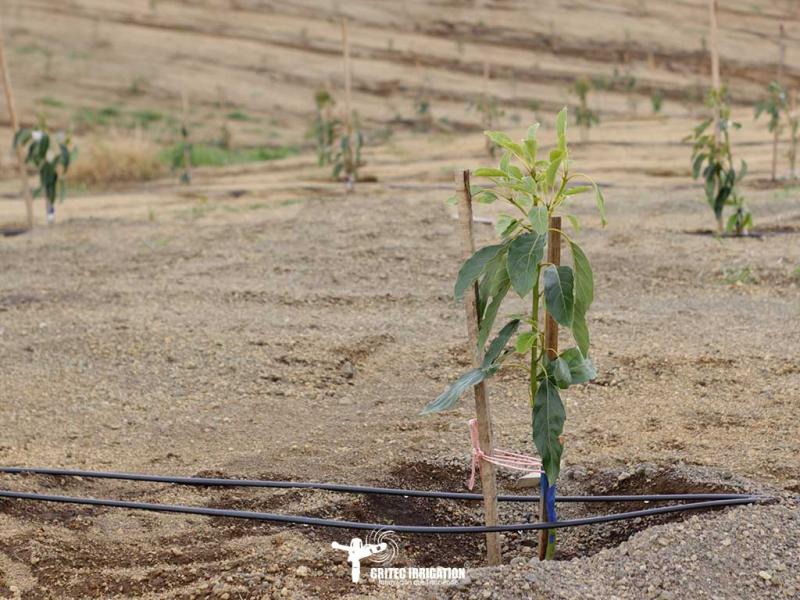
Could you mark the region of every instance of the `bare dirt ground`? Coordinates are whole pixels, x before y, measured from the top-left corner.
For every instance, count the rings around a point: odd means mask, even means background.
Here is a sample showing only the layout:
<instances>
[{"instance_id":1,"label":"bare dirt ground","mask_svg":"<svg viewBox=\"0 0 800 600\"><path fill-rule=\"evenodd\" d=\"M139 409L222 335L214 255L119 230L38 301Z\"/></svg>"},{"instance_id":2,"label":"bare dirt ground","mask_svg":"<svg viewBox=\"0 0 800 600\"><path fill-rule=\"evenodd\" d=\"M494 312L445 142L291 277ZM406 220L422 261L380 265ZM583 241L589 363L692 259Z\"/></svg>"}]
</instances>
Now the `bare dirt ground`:
<instances>
[{"instance_id":1,"label":"bare dirt ground","mask_svg":"<svg viewBox=\"0 0 800 600\"><path fill-rule=\"evenodd\" d=\"M598 380L568 392L564 493L734 491L766 491L786 498L800 492L800 207L797 187L746 187L761 238L717 240L697 233L713 221L688 173L688 149L679 142L702 109L682 102L694 79L704 78L704 3L586 3L543 20L532 19L523 3L342 3L340 8L354 19L357 104L368 131L392 126L397 112L407 118L420 81L430 81L435 115L458 127L420 134L399 122L391 139L366 148L367 172L379 179L348 194L316 167L312 152L266 164L199 172L188 189L167 179L110 193L81 193L58 207L59 225L0 240L0 463L5 464L376 484L429 489L462 490L467 475L469 398L456 411L423 419L417 412L468 365L462 309L450 299L460 254L453 209L444 203L453 168L485 165L475 114L465 111L487 53L501 73L492 84L509 106L506 127L521 131L536 111L546 122L568 98L556 74L609 73L622 59L643 83L668 89L664 116L650 117L647 91L635 116L619 90L597 95L605 121L572 154L579 169L597 175L606 192L610 225L602 230L588 199L574 203L585 227L579 235L593 263L597 288L590 321ZM227 102L260 120L238 125L242 143L271 134L278 144L300 140L310 113L312 90L340 68L333 8L325 3L209 2L62 2L28 1L4 5L4 24L12 48L31 46L35 27L84 33L42 41L60 48L46 78L40 50L10 53L23 112L29 120L60 81L65 108L49 107L56 122L83 104L170 108L181 86L190 86L199 127L215 130L220 81ZM0 500L0 597L284 598L374 596L387 591L351 585L344 556L330 549L330 541L346 542L348 532ZM600 597L681 597L681 581L664 576L639 589L633 580L595 578L591 573L614 565L666 564L685 552L681 530L692 531L707 579L725 579L734 567L753 587L722 589L719 597L790 596L797 588L797 508L787 499L780 506L735 509L691 520L663 518L564 532L557 567L531 567L535 535L506 535L506 556L515 566L475 572L471 583L450 591L455 597L551 596ZM402 501L313 492L199 489L42 477L2 477L0 488L278 512L402 524L481 523L479 508L437 501ZM756 184L768 175L769 135L747 105L768 80L775 49L767 37L782 19L795 40L798 27L776 3L731 3L721 12L723 69L736 93L735 113L747 125L735 140ZM530 422L522 377L507 373L490 384L496 432L501 446L530 452ZM403 536L400 565L480 567L484 548L479 538ZM23 215L15 182L0 182L0 223L14 223ZM764 551L742 565L708 558L738 555L739 538ZM743 531L729 515L764 524L772 542ZM530 508L503 506L503 521L523 521ZM788 78L799 81L797 47L789 46ZM568 507L562 516L586 516L612 507ZM566 34L576 22L595 26L577 41ZM140 96L125 92L142 72L147 85ZM480 241L493 239L492 227L478 225Z\"/></svg>"}]
</instances>

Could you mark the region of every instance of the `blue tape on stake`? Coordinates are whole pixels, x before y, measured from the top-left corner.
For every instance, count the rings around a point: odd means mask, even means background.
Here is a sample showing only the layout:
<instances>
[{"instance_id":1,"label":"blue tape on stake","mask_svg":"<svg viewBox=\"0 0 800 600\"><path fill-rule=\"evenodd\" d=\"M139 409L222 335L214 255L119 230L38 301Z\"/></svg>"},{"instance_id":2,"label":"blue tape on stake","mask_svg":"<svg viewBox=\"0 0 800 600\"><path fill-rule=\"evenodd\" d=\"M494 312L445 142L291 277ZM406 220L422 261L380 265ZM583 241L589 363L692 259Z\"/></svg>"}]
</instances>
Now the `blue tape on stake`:
<instances>
[{"instance_id":1,"label":"blue tape on stake","mask_svg":"<svg viewBox=\"0 0 800 600\"><path fill-rule=\"evenodd\" d=\"M547 521L553 523L557 521L555 504L556 500L556 485L550 486L548 479L545 473L541 473L540 482L541 490L545 505L545 513ZM552 559L555 551L556 533L555 529L549 529L547 533L547 546L544 558L548 559Z\"/></svg>"}]
</instances>

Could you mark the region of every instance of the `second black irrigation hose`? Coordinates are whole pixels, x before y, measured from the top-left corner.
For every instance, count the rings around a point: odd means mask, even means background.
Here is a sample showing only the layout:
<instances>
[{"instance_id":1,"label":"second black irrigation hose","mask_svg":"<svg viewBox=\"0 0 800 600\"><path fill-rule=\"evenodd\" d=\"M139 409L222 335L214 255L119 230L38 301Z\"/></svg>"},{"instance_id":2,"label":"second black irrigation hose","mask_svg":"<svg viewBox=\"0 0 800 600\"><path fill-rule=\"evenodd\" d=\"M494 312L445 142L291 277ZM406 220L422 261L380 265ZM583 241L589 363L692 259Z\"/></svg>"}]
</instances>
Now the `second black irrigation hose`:
<instances>
[{"instance_id":1,"label":"second black irrigation hose","mask_svg":"<svg viewBox=\"0 0 800 600\"><path fill-rule=\"evenodd\" d=\"M552 522L522 523L492 526L421 526L363 523L301 516L178 505L136 502L107 499L73 497L0 490L0 498L111 507L147 511L245 519L292 524L359 530L377 530L390 529L398 533L421 534L471 534L563 528L603 523L663 514L718 507L757 503L766 499L758 496L715 500L647 509L614 514Z\"/></svg>"},{"instance_id":2,"label":"second black irrigation hose","mask_svg":"<svg viewBox=\"0 0 800 600\"><path fill-rule=\"evenodd\" d=\"M475 493L431 491L324 483L260 480L166 476L129 473L78 470L70 469L15 467L0 467L0 473L62 476L148 482L194 486L221 487L246 487L292 489L308 489L357 494L393 495L397 496L482 501L484 495ZM687 494L618 495L598 496L557 496L556 501L561 503L629 502L690 501L730 500L754 498L752 494L691 493ZM506 502L539 502L539 496L505 495L498 495L496 500Z\"/></svg>"}]
</instances>

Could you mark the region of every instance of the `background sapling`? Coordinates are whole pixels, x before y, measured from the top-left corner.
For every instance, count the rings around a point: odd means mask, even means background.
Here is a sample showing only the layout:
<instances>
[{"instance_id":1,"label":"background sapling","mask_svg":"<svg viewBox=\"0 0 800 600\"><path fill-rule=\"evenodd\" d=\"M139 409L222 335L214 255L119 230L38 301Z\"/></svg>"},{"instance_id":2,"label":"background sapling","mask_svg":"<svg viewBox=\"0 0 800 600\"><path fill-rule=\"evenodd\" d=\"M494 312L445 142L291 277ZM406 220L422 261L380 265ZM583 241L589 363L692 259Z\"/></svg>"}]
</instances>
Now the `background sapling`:
<instances>
[{"instance_id":1,"label":"background sapling","mask_svg":"<svg viewBox=\"0 0 800 600\"><path fill-rule=\"evenodd\" d=\"M357 118L353 117L350 125L343 130L339 138L336 152L332 158L333 169L332 175L335 180L339 180L344 177L348 190L351 190L358 179L358 169L365 164L361 156L361 151L363 144L363 136L358 124Z\"/></svg>"},{"instance_id":2,"label":"background sapling","mask_svg":"<svg viewBox=\"0 0 800 600\"><path fill-rule=\"evenodd\" d=\"M326 90L318 90L314 96L316 111L309 134L314 140L318 163L319 166L324 166L332 162L333 156L333 148L335 133L340 121L333 116L333 109L335 102L330 93Z\"/></svg>"},{"instance_id":3,"label":"background sapling","mask_svg":"<svg viewBox=\"0 0 800 600\"><path fill-rule=\"evenodd\" d=\"M600 123L599 114L588 107L588 94L592 88L592 82L586 78L580 78L574 84L572 90L578 97L579 103L575 110L575 122L578 126L580 131L581 140L585 142L588 138L588 134L591 127Z\"/></svg>"},{"instance_id":4,"label":"background sapling","mask_svg":"<svg viewBox=\"0 0 800 600\"><path fill-rule=\"evenodd\" d=\"M741 235L752 226L752 215L746 208L744 200L737 187L747 172L747 163L742 159L738 172L735 167L731 149L730 136L730 129L739 129L741 125L731 120L730 108L725 100L725 88L709 92L707 103L718 117L716 125L713 117L701 122L685 140L693 142L692 155L692 176L696 179L702 176L705 183L704 189L706 200L713 211L717 222L717 230L720 234L725 230L736 235ZM733 212L724 226L723 213L725 205L733 207Z\"/></svg>"},{"instance_id":5,"label":"background sapling","mask_svg":"<svg viewBox=\"0 0 800 600\"><path fill-rule=\"evenodd\" d=\"M572 266L558 266L546 262L550 218L563 212L564 203L575 195L594 190L601 218L605 224L603 195L597 185L585 175L571 172L566 136L567 108L558 113L556 122L557 146L542 158L539 154L538 123L529 128L525 139L517 142L502 132L487 131L486 135L505 151L498 167L475 170L475 176L487 178L494 184L493 188L472 187L473 199L488 203L503 200L513 209L513 214L502 216L498 222L499 242L480 249L460 267L455 286L455 296L458 300L477 283L479 330L477 343L484 356L483 365L466 373L423 410L424 414L450 409L462 394L477 383L491 377L505 366L522 368L529 374L528 392L532 415L533 441L541 459L546 476L542 482L554 486L559 474L563 447L562 436L566 414L560 393L571 385L585 383L595 377L595 369L589 357L589 336L586 315L593 299L593 276L589 261L580 246L563 231L572 257ZM571 331L576 344L551 359L547 354L544 335L544 310L561 325ZM510 290L529 302L530 310L512 317L500 330L494 340L486 345L502 304ZM576 230L579 225L575 216L566 214ZM576 180L587 181L590 185L573 185Z\"/></svg>"},{"instance_id":6,"label":"background sapling","mask_svg":"<svg viewBox=\"0 0 800 600\"><path fill-rule=\"evenodd\" d=\"M774 182L777 177L777 149L779 138L783 128L782 117L782 113L788 113L788 102L786 92L777 80L770 81L767 91L767 97L756 104L755 111L755 119L757 119L763 114L768 115L767 127L769 132L773 134L773 139L771 173L771 178Z\"/></svg>"},{"instance_id":7,"label":"background sapling","mask_svg":"<svg viewBox=\"0 0 800 600\"><path fill-rule=\"evenodd\" d=\"M14 137L13 146L27 149L25 163L33 166L37 169L39 176L39 187L33 190L33 196L44 195L47 205L47 222L53 224L55 217L55 202L58 197L63 202L66 192L66 185L65 176L77 150L70 148L70 138L63 133L51 134L44 123L40 123L38 129L24 128L17 131Z\"/></svg>"}]
</instances>

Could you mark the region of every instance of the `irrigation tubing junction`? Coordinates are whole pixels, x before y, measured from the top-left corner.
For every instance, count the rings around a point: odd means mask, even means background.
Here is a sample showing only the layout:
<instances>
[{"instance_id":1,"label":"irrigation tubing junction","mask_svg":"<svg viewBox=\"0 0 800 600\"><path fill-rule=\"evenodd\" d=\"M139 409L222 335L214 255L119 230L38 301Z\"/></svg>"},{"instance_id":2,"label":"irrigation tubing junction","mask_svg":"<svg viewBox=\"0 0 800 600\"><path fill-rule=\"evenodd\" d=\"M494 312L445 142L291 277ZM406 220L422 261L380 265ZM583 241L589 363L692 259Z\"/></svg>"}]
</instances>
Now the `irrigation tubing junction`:
<instances>
[{"instance_id":1,"label":"irrigation tubing junction","mask_svg":"<svg viewBox=\"0 0 800 600\"><path fill-rule=\"evenodd\" d=\"M584 496L558 496L555 501L592 503L611 502L650 502L683 501L689 503L583 518L550 522L518 523L493 526L419 526L354 522L292 515L168 504L137 502L110 499L78 497L0 490L0 498L108 507L147 511L245 519L288 524L361 530L375 530L390 529L399 533L424 534L474 534L564 528L611 522L664 514L773 501L773 497L751 494L675 494ZM107 479L209 487L245 487L322 490L343 493L388 495L456 500L483 500L482 495L473 493L445 492L305 482L161 476L155 475L45 468L0 467L0 473ZM507 502L538 502L538 496L500 495L497 500Z\"/></svg>"}]
</instances>

